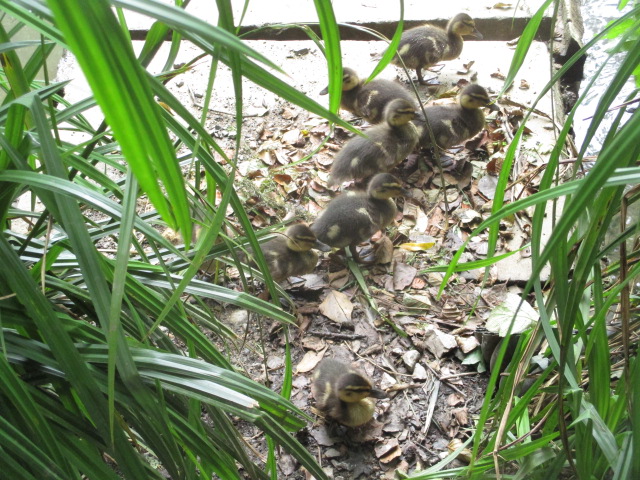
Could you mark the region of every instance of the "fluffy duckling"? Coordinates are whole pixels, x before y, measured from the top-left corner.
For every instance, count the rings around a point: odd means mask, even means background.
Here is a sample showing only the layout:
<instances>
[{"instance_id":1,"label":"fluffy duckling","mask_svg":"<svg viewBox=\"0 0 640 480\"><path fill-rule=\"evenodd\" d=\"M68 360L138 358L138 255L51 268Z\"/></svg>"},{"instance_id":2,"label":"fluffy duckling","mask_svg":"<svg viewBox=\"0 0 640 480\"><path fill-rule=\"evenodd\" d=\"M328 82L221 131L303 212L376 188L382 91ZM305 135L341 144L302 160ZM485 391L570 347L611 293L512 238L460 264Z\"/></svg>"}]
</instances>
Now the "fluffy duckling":
<instances>
[{"instance_id":1,"label":"fluffy duckling","mask_svg":"<svg viewBox=\"0 0 640 480\"><path fill-rule=\"evenodd\" d=\"M491 99L484 88L476 84L470 84L461 91L457 104L425 107L425 111L429 126L439 148L446 149L459 144L477 134L485 126L485 118L481 108L487 107L493 110L499 109L495 104L491 104ZM433 144L432 138L423 115L421 114L414 120L420 133L419 144L425 147Z\"/></svg>"},{"instance_id":2,"label":"fluffy duckling","mask_svg":"<svg viewBox=\"0 0 640 480\"><path fill-rule=\"evenodd\" d=\"M346 192L333 199L320 214L310 228L320 241L332 247L339 248L349 247L355 261L362 263L356 247L359 243L369 239L376 231L385 229L394 219L398 209L391 198L408 194L396 177L387 173L381 173L374 176L370 182L366 192Z\"/></svg>"},{"instance_id":3,"label":"fluffy duckling","mask_svg":"<svg viewBox=\"0 0 640 480\"><path fill-rule=\"evenodd\" d=\"M338 360L326 359L320 363L313 376L312 393L318 409L334 420L349 427L356 427L366 424L373 416L375 406L374 401L368 397L379 398L387 398L386 392L373 388L371 381L361 373Z\"/></svg>"},{"instance_id":4,"label":"fluffy duckling","mask_svg":"<svg viewBox=\"0 0 640 480\"><path fill-rule=\"evenodd\" d=\"M419 83L426 84L422 75L422 70L431 66L443 60L453 60L461 54L463 46L463 35L469 35L479 39L483 38L482 34L476 29L475 22L468 14L460 13L449 21L445 30L432 25L426 25L413 28L403 32L398 48L397 53L402 59L406 67L415 69ZM396 65L402 65L397 55L393 61Z\"/></svg>"},{"instance_id":5,"label":"fluffy duckling","mask_svg":"<svg viewBox=\"0 0 640 480\"><path fill-rule=\"evenodd\" d=\"M292 225L282 234L260 245L274 281L280 282L292 276L302 275L313 272L318 260L318 255L313 249L328 251L332 249L318 240L315 235L307 225L301 223ZM255 262L250 262L250 266L256 268Z\"/></svg>"},{"instance_id":6,"label":"fluffy duckling","mask_svg":"<svg viewBox=\"0 0 640 480\"><path fill-rule=\"evenodd\" d=\"M373 124L381 122L385 118L384 113L386 105L393 100L399 98L415 105L415 98L406 88L395 82L384 79L375 79L367 83L360 79L357 74L353 69L344 67L343 70L343 78L341 103L341 107L350 112L363 118ZM323 95L328 94L328 87L319 93Z\"/></svg>"},{"instance_id":7,"label":"fluffy duckling","mask_svg":"<svg viewBox=\"0 0 640 480\"><path fill-rule=\"evenodd\" d=\"M332 164L329 185L339 184L347 180L367 178L377 173L389 171L407 157L415 148L419 139L419 131L411 121L416 117L416 110L413 103L402 99L394 99L385 108L385 123L373 127L365 132L368 137L356 136L348 141L336 156Z\"/></svg>"}]
</instances>

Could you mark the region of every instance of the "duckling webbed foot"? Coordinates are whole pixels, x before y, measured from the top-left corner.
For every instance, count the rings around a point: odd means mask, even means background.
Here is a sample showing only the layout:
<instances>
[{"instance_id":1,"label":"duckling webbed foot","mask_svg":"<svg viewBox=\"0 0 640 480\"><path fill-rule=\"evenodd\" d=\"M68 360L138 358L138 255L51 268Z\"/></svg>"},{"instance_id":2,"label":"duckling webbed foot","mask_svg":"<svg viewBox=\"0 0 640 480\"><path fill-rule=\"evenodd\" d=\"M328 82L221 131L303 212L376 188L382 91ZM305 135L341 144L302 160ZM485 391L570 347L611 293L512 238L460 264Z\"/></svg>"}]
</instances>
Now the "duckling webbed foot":
<instances>
[{"instance_id":1,"label":"duckling webbed foot","mask_svg":"<svg viewBox=\"0 0 640 480\"><path fill-rule=\"evenodd\" d=\"M429 78L430 79L425 80L423 77L421 68L416 68L417 79L418 79L419 84L424 85L431 86L435 86L440 84L438 80L437 81L437 76Z\"/></svg>"},{"instance_id":2,"label":"duckling webbed foot","mask_svg":"<svg viewBox=\"0 0 640 480\"><path fill-rule=\"evenodd\" d=\"M372 265L376 263L376 261L375 257L371 260L366 260L362 258L357 250L357 247L354 245L350 245L349 250L355 262L360 264L367 265Z\"/></svg>"}]
</instances>

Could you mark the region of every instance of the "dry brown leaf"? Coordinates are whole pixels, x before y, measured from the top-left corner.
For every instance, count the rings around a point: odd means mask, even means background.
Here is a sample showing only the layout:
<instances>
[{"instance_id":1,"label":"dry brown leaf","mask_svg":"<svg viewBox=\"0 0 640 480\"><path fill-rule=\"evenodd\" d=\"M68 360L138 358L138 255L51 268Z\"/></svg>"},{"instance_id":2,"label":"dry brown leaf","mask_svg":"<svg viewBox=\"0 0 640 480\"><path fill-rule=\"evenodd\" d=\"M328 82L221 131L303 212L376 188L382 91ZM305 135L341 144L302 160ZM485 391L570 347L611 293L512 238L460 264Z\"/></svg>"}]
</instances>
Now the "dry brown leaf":
<instances>
[{"instance_id":1,"label":"dry brown leaf","mask_svg":"<svg viewBox=\"0 0 640 480\"><path fill-rule=\"evenodd\" d=\"M390 463L391 462L397 458L402 455L402 450L398 447L396 447L396 448L392 450L387 454L382 457L379 458L380 462L384 464Z\"/></svg>"},{"instance_id":2,"label":"dry brown leaf","mask_svg":"<svg viewBox=\"0 0 640 480\"><path fill-rule=\"evenodd\" d=\"M451 412L453 415L455 419L460 426L464 426L468 425L469 422L468 417L468 410L465 406L461 408L457 408L452 410Z\"/></svg>"},{"instance_id":3,"label":"dry brown leaf","mask_svg":"<svg viewBox=\"0 0 640 480\"><path fill-rule=\"evenodd\" d=\"M451 406L455 406L464 405L465 401L464 397L461 395L457 393L451 393L447 398L447 405Z\"/></svg>"},{"instance_id":4,"label":"dry brown leaf","mask_svg":"<svg viewBox=\"0 0 640 480\"><path fill-rule=\"evenodd\" d=\"M394 262L393 282L393 286L394 290L402 290L407 287L411 285L417 273L417 269L409 265L399 262Z\"/></svg>"},{"instance_id":5,"label":"dry brown leaf","mask_svg":"<svg viewBox=\"0 0 640 480\"><path fill-rule=\"evenodd\" d=\"M283 134L282 139L282 143L290 145L297 143L301 135L301 133L299 129L292 129Z\"/></svg>"},{"instance_id":6,"label":"dry brown leaf","mask_svg":"<svg viewBox=\"0 0 640 480\"><path fill-rule=\"evenodd\" d=\"M393 259L393 244L391 240L385 235L376 242L374 247L375 251L375 263L380 264L386 264L390 263Z\"/></svg>"},{"instance_id":7,"label":"dry brown leaf","mask_svg":"<svg viewBox=\"0 0 640 480\"><path fill-rule=\"evenodd\" d=\"M388 440L377 444L374 449L376 457L380 458L384 457L392 452L397 449L399 449L399 443L396 438L392 438Z\"/></svg>"},{"instance_id":8,"label":"dry brown leaf","mask_svg":"<svg viewBox=\"0 0 640 480\"><path fill-rule=\"evenodd\" d=\"M306 373L314 369L317 365L323 358L326 351L328 347L326 347L322 350L317 352L315 351L310 351L306 352L302 359L298 364L295 369L294 374Z\"/></svg>"},{"instance_id":9,"label":"dry brown leaf","mask_svg":"<svg viewBox=\"0 0 640 480\"><path fill-rule=\"evenodd\" d=\"M427 282L423 279L419 277L416 277L413 281L411 285L411 288L416 290L420 290L424 288L425 287Z\"/></svg>"},{"instance_id":10,"label":"dry brown leaf","mask_svg":"<svg viewBox=\"0 0 640 480\"><path fill-rule=\"evenodd\" d=\"M347 284L349 277L349 269L344 269L337 272L332 272L328 273L329 285L335 289L339 289L343 287Z\"/></svg>"},{"instance_id":11,"label":"dry brown leaf","mask_svg":"<svg viewBox=\"0 0 640 480\"><path fill-rule=\"evenodd\" d=\"M282 118L287 119L287 120L294 119L299 115L299 111L291 109L287 107L286 106L283 110L282 114Z\"/></svg>"},{"instance_id":12,"label":"dry brown leaf","mask_svg":"<svg viewBox=\"0 0 640 480\"><path fill-rule=\"evenodd\" d=\"M321 313L334 322L341 324L350 324L352 312L354 307L349 297L343 293L335 290L332 290L327 296L324 301L320 304L319 309Z\"/></svg>"},{"instance_id":13,"label":"dry brown leaf","mask_svg":"<svg viewBox=\"0 0 640 480\"><path fill-rule=\"evenodd\" d=\"M458 454L458 459L468 464L471 460L472 454L471 449L465 448ZM453 452L457 450L462 447L463 443L460 439L454 438L447 446L449 452Z\"/></svg>"},{"instance_id":14,"label":"dry brown leaf","mask_svg":"<svg viewBox=\"0 0 640 480\"><path fill-rule=\"evenodd\" d=\"M307 336L304 336L302 340L302 345L304 349L316 351L317 352L321 350L326 347L326 342L321 338L311 335Z\"/></svg>"},{"instance_id":15,"label":"dry brown leaf","mask_svg":"<svg viewBox=\"0 0 640 480\"><path fill-rule=\"evenodd\" d=\"M259 157L263 162L264 163L272 167L275 163L275 156L273 155L273 151L269 150L265 150L259 153Z\"/></svg>"},{"instance_id":16,"label":"dry brown leaf","mask_svg":"<svg viewBox=\"0 0 640 480\"><path fill-rule=\"evenodd\" d=\"M287 174L277 174L273 176L273 180L277 183L281 185L286 185L292 182L292 180L293 180L291 176Z\"/></svg>"}]
</instances>

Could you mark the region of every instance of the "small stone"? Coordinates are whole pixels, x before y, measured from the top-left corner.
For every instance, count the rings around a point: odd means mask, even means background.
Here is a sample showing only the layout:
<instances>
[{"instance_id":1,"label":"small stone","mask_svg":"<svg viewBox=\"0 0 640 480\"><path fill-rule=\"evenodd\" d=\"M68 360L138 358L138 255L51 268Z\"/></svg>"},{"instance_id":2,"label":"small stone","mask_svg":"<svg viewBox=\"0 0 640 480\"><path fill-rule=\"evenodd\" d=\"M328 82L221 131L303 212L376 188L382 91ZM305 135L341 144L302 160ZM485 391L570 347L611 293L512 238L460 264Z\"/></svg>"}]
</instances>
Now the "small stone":
<instances>
[{"instance_id":1,"label":"small stone","mask_svg":"<svg viewBox=\"0 0 640 480\"><path fill-rule=\"evenodd\" d=\"M414 368L413 373L413 379L417 381L423 381L427 380L428 376L427 371L421 364L417 363Z\"/></svg>"},{"instance_id":2,"label":"small stone","mask_svg":"<svg viewBox=\"0 0 640 480\"><path fill-rule=\"evenodd\" d=\"M330 448L323 454L328 458L335 458L341 456L341 452L334 448Z\"/></svg>"},{"instance_id":3,"label":"small stone","mask_svg":"<svg viewBox=\"0 0 640 480\"><path fill-rule=\"evenodd\" d=\"M267 360L267 367L270 369L276 369L281 368L284 364L284 360L282 357L276 356L270 356Z\"/></svg>"},{"instance_id":4,"label":"small stone","mask_svg":"<svg viewBox=\"0 0 640 480\"><path fill-rule=\"evenodd\" d=\"M384 390L386 390L397 383L396 379L387 373L384 373L381 380L380 384L380 388Z\"/></svg>"},{"instance_id":5,"label":"small stone","mask_svg":"<svg viewBox=\"0 0 640 480\"><path fill-rule=\"evenodd\" d=\"M457 347L457 344L454 336L444 332L430 325L425 330L426 335L425 346L438 358L442 358L442 356L451 350Z\"/></svg>"},{"instance_id":6,"label":"small stone","mask_svg":"<svg viewBox=\"0 0 640 480\"><path fill-rule=\"evenodd\" d=\"M412 372L417 362L421 355L417 350L408 350L402 357L402 359L407 368Z\"/></svg>"},{"instance_id":7,"label":"small stone","mask_svg":"<svg viewBox=\"0 0 640 480\"><path fill-rule=\"evenodd\" d=\"M248 310L236 310L229 315L228 320L230 323L238 327L242 327L246 326L249 318L249 314Z\"/></svg>"}]
</instances>

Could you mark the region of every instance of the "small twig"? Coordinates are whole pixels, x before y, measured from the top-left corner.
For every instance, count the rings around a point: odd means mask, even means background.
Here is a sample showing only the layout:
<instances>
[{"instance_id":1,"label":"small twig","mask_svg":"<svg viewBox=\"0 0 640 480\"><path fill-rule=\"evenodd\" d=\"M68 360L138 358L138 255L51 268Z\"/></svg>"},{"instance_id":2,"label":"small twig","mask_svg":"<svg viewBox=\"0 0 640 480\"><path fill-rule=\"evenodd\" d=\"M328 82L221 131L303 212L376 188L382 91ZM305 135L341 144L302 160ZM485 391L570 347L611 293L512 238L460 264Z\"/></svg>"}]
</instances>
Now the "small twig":
<instances>
[{"instance_id":1,"label":"small twig","mask_svg":"<svg viewBox=\"0 0 640 480\"><path fill-rule=\"evenodd\" d=\"M429 402L427 408L424 424L422 429L422 433L426 434L432 422L432 419L438 395L441 382L436 379L433 383L434 387L429 398Z\"/></svg>"},{"instance_id":2,"label":"small twig","mask_svg":"<svg viewBox=\"0 0 640 480\"><path fill-rule=\"evenodd\" d=\"M454 390L462 396L465 397L464 393L460 390L457 387L447 380L443 380L443 378L427 363L429 362L424 362L424 363L427 367L438 380L439 381L443 381L447 382L448 386Z\"/></svg>"},{"instance_id":3,"label":"small twig","mask_svg":"<svg viewBox=\"0 0 640 480\"><path fill-rule=\"evenodd\" d=\"M405 390L415 388L423 388L425 384L421 383L423 384L396 384L386 389L386 393Z\"/></svg>"},{"instance_id":4,"label":"small twig","mask_svg":"<svg viewBox=\"0 0 640 480\"><path fill-rule=\"evenodd\" d=\"M460 372L462 373L453 374L440 377L441 382L442 381L447 381L451 379L460 377L465 376L478 375L478 373L476 372Z\"/></svg>"},{"instance_id":5,"label":"small twig","mask_svg":"<svg viewBox=\"0 0 640 480\"><path fill-rule=\"evenodd\" d=\"M327 338L341 340L355 340L364 338L367 336L360 334L353 334L333 332L324 332L313 330L306 332L310 335L318 336L323 338Z\"/></svg>"}]
</instances>

